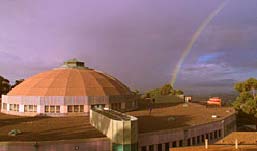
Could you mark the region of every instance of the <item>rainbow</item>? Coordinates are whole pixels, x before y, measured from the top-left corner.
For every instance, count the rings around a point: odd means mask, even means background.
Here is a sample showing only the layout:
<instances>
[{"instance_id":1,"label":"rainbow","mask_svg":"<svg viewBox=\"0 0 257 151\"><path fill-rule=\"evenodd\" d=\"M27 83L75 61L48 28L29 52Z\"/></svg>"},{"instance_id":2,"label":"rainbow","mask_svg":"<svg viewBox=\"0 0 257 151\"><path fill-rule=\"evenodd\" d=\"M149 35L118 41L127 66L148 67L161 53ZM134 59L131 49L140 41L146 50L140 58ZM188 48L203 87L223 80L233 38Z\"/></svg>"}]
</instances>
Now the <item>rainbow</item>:
<instances>
[{"instance_id":1,"label":"rainbow","mask_svg":"<svg viewBox=\"0 0 257 151\"><path fill-rule=\"evenodd\" d=\"M224 0L218 7L218 8L211 12L207 17L200 25L196 31L193 35L190 41L187 46L183 51L181 56L172 74L171 84L173 87L176 81L177 77L177 76L184 61L192 49L192 48L194 44L197 40L201 34L207 26L213 19L214 18L221 12L230 0Z\"/></svg>"}]
</instances>

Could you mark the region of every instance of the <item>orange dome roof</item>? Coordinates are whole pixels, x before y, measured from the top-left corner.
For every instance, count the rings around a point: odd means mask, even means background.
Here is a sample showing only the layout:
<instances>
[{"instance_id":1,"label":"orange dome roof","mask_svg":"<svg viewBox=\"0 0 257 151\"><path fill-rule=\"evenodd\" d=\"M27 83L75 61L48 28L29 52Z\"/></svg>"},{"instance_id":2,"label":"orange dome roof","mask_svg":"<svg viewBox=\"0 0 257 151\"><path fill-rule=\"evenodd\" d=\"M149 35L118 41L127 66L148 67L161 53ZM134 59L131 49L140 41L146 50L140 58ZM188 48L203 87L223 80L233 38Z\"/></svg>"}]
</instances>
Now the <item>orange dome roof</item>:
<instances>
[{"instance_id":1,"label":"orange dome roof","mask_svg":"<svg viewBox=\"0 0 257 151\"><path fill-rule=\"evenodd\" d=\"M110 76L100 72L91 69L85 68L62 68L58 69L52 70L40 73L27 79L17 86L10 91L7 95L12 96L106 96L123 95L127 95L131 94L130 89L116 79Z\"/></svg>"}]
</instances>

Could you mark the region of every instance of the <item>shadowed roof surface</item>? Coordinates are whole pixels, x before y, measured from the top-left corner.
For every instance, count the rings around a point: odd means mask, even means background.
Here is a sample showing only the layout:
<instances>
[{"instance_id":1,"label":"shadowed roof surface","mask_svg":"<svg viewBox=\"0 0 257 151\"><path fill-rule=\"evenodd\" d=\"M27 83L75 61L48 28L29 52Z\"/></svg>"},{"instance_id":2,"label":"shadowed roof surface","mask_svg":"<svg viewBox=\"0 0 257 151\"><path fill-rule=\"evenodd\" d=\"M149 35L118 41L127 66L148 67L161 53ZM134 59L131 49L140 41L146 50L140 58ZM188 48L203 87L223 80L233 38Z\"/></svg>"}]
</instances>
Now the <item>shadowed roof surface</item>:
<instances>
[{"instance_id":1,"label":"shadowed roof surface","mask_svg":"<svg viewBox=\"0 0 257 151\"><path fill-rule=\"evenodd\" d=\"M85 68L81 69L75 68L59 68L56 69L40 73L31 77L27 79L17 86L10 91L7 95L10 96L105 96L122 95L126 95L131 94L131 92L128 87L127 87L118 80L108 75L91 69Z\"/></svg>"},{"instance_id":2,"label":"shadowed roof surface","mask_svg":"<svg viewBox=\"0 0 257 151\"><path fill-rule=\"evenodd\" d=\"M157 104L153 105L153 108L151 114L150 114L148 109L147 108L137 111L127 112L127 114L134 116L138 118L139 133L145 133L163 130L167 129L171 129L197 125L211 122L215 121L220 120L230 115L234 114L234 110L232 108L228 107L215 107L207 108L204 106L199 104L193 103L189 103L187 107L183 107L184 103L180 104L175 104L171 106L165 106L167 105L160 106ZM216 116L220 117L215 119L211 117L213 115L218 115Z\"/></svg>"},{"instance_id":3,"label":"shadowed roof surface","mask_svg":"<svg viewBox=\"0 0 257 151\"><path fill-rule=\"evenodd\" d=\"M50 117L24 117L9 115L4 114L0 113L0 141L41 141L64 140L78 139L99 138L104 138L106 137L97 130L97 129L90 125L89 118L88 116L68 117L60 117L56 118ZM18 129L23 133L14 137L12 136L8 136L8 133L13 129Z\"/></svg>"},{"instance_id":4,"label":"shadowed roof surface","mask_svg":"<svg viewBox=\"0 0 257 151\"><path fill-rule=\"evenodd\" d=\"M209 145L209 149L205 149L205 147L204 145L200 146L192 147L172 148L171 151L211 151L238 151L238 150L243 151L256 151L257 149L257 132L234 132L232 133L216 143L215 145ZM236 138L238 141L239 149L237 150L235 148L235 142Z\"/></svg>"},{"instance_id":5,"label":"shadowed roof surface","mask_svg":"<svg viewBox=\"0 0 257 151\"><path fill-rule=\"evenodd\" d=\"M216 143L217 144L234 144L236 139L237 139L239 144L245 144L245 145L249 144L253 144L257 145L257 132L234 132L232 133Z\"/></svg>"},{"instance_id":6,"label":"shadowed roof surface","mask_svg":"<svg viewBox=\"0 0 257 151\"><path fill-rule=\"evenodd\" d=\"M257 149L257 147L253 145L239 146L239 149L235 149L235 146L233 145L209 145L208 149L204 149L206 148L204 146L190 147L185 147L175 148L171 148L170 151L256 151Z\"/></svg>"}]
</instances>

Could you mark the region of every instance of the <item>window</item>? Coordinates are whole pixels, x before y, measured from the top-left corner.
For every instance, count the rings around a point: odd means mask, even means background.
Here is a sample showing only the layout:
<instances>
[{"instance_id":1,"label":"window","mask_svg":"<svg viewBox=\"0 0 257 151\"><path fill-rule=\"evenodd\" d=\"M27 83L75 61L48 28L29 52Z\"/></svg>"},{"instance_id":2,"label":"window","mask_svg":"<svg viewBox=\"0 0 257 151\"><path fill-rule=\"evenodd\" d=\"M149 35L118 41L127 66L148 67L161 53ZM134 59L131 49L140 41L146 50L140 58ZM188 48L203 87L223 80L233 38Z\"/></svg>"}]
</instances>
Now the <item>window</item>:
<instances>
[{"instance_id":1,"label":"window","mask_svg":"<svg viewBox=\"0 0 257 151\"><path fill-rule=\"evenodd\" d=\"M121 108L121 103L112 103L111 106L112 109L115 110L120 110Z\"/></svg>"},{"instance_id":2,"label":"window","mask_svg":"<svg viewBox=\"0 0 257 151\"><path fill-rule=\"evenodd\" d=\"M37 112L37 105L24 105L24 112Z\"/></svg>"},{"instance_id":3,"label":"window","mask_svg":"<svg viewBox=\"0 0 257 151\"><path fill-rule=\"evenodd\" d=\"M60 113L60 106L56 106L56 110L55 111L56 113Z\"/></svg>"},{"instance_id":4,"label":"window","mask_svg":"<svg viewBox=\"0 0 257 151\"><path fill-rule=\"evenodd\" d=\"M150 145L149 147L149 151L154 151L154 145Z\"/></svg>"},{"instance_id":5,"label":"window","mask_svg":"<svg viewBox=\"0 0 257 151\"><path fill-rule=\"evenodd\" d=\"M200 144L200 136L197 136L197 144Z\"/></svg>"},{"instance_id":6,"label":"window","mask_svg":"<svg viewBox=\"0 0 257 151\"><path fill-rule=\"evenodd\" d=\"M68 112L73 112L73 106L69 105L68 106Z\"/></svg>"},{"instance_id":7,"label":"window","mask_svg":"<svg viewBox=\"0 0 257 151\"><path fill-rule=\"evenodd\" d=\"M7 104L5 103L3 103L3 110L7 110Z\"/></svg>"},{"instance_id":8,"label":"window","mask_svg":"<svg viewBox=\"0 0 257 151\"><path fill-rule=\"evenodd\" d=\"M14 110L14 105L13 104L9 104L9 109L10 111Z\"/></svg>"},{"instance_id":9,"label":"window","mask_svg":"<svg viewBox=\"0 0 257 151\"><path fill-rule=\"evenodd\" d=\"M10 111L19 111L19 104L10 104Z\"/></svg>"},{"instance_id":10,"label":"window","mask_svg":"<svg viewBox=\"0 0 257 151\"><path fill-rule=\"evenodd\" d=\"M19 104L14 104L15 110L15 111L19 111Z\"/></svg>"},{"instance_id":11,"label":"window","mask_svg":"<svg viewBox=\"0 0 257 151\"><path fill-rule=\"evenodd\" d=\"M191 146L191 139L189 139L191 138L187 139L187 146Z\"/></svg>"},{"instance_id":12,"label":"window","mask_svg":"<svg viewBox=\"0 0 257 151\"><path fill-rule=\"evenodd\" d=\"M220 139L221 135L221 129L219 129L218 132L218 136Z\"/></svg>"},{"instance_id":13,"label":"window","mask_svg":"<svg viewBox=\"0 0 257 151\"><path fill-rule=\"evenodd\" d=\"M79 112L79 105L74 105L74 112Z\"/></svg>"},{"instance_id":14,"label":"window","mask_svg":"<svg viewBox=\"0 0 257 151\"><path fill-rule=\"evenodd\" d=\"M158 151L162 151L162 144L158 144Z\"/></svg>"},{"instance_id":15,"label":"window","mask_svg":"<svg viewBox=\"0 0 257 151\"><path fill-rule=\"evenodd\" d=\"M213 138L213 133L210 133L210 140L214 139Z\"/></svg>"},{"instance_id":16,"label":"window","mask_svg":"<svg viewBox=\"0 0 257 151\"><path fill-rule=\"evenodd\" d=\"M142 146L144 147L141 147L141 151L147 151L147 150L146 146Z\"/></svg>"},{"instance_id":17,"label":"window","mask_svg":"<svg viewBox=\"0 0 257 151\"><path fill-rule=\"evenodd\" d=\"M46 106L45 107L45 113L60 113L60 106L50 105L51 106L48 105Z\"/></svg>"},{"instance_id":18,"label":"window","mask_svg":"<svg viewBox=\"0 0 257 151\"><path fill-rule=\"evenodd\" d=\"M135 107L136 105L135 106L136 102L137 101L132 101L132 107Z\"/></svg>"},{"instance_id":19,"label":"window","mask_svg":"<svg viewBox=\"0 0 257 151\"><path fill-rule=\"evenodd\" d=\"M207 133L206 135L206 139L209 139L209 135Z\"/></svg>"},{"instance_id":20,"label":"window","mask_svg":"<svg viewBox=\"0 0 257 151\"><path fill-rule=\"evenodd\" d=\"M114 103L111 104L111 109L116 109L116 104Z\"/></svg>"},{"instance_id":21,"label":"window","mask_svg":"<svg viewBox=\"0 0 257 151\"><path fill-rule=\"evenodd\" d=\"M51 113L55 113L55 106L50 106L50 111Z\"/></svg>"},{"instance_id":22,"label":"window","mask_svg":"<svg viewBox=\"0 0 257 151\"><path fill-rule=\"evenodd\" d=\"M29 111L33 111L33 105L29 105Z\"/></svg>"},{"instance_id":23,"label":"window","mask_svg":"<svg viewBox=\"0 0 257 151\"><path fill-rule=\"evenodd\" d=\"M182 147L183 145L183 140L180 140L179 143L179 147Z\"/></svg>"},{"instance_id":24,"label":"window","mask_svg":"<svg viewBox=\"0 0 257 151\"><path fill-rule=\"evenodd\" d=\"M194 136L192 139L192 144L195 145L196 144L196 140Z\"/></svg>"},{"instance_id":25,"label":"window","mask_svg":"<svg viewBox=\"0 0 257 151\"><path fill-rule=\"evenodd\" d=\"M49 113L50 112L49 107L50 106L45 106L45 113Z\"/></svg>"},{"instance_id":26,"label":"window","mask_svg":"<svg viewBox=\"0 0 257 151\"><path fill-rule=\"evenodd\" d=\"M84 112L84 105L68 105L68 112Z\"/></svg>"},{"instance_id":27,"label":"window","mask_svg":"<svg viewBox=\"0 0 257 151\"><path fill-rule=\"evenodd\" d=\"M80 105L80 112L84 112L84 105Z\"/></svg>"},{"instance_id":28,"label":"window","mask_svg":"<svg viewBox=\"0 0 257 151\"><path fill-rule=\"evenodd\" d=\"M175 140L173 143L172 141L172 147L177 147L176 142Z\"/></svg>"},{"instance_id":29,"label":"window","mask_svg":"<svg viewBox=\"0 0 257 151\"><path fill-rule=\"evenodd\" d=\"M165 143L165 151L169 151L169 143Z\"/></svg>"},{"instance_id":30,"label":"window","mask_svg":"<svg viewBox=\"0 0 257 151\"><path fill-rule=\"evenodd\" d=\"M201 142L203 143L205 140L204 135L201 135Z\"/></svg>"},{"instance_id":31,"label":"window","mask_svg":"<svg viewBox=\"0 0 257 151\"><path fill-rule=\"evenodd\" d=\"M216 129L214 132L214 139L217 139L218 137L218 135L217 137L218 133Z\"/></svg>"}]
</instances>

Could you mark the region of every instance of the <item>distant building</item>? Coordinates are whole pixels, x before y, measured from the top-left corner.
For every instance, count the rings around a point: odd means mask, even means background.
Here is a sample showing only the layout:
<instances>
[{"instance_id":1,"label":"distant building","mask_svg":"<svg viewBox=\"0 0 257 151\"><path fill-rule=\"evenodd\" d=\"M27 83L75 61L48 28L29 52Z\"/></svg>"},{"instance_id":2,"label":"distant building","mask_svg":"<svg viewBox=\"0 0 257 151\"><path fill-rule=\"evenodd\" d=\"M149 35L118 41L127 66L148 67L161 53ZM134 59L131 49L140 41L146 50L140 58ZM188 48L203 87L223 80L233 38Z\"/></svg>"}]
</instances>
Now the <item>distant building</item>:
<instances>
[{"instance_id":1,"label":"distant building","mask_svg":"<svg viewBox=\"0 0 257 151\"><path fill-rule=\"evenodd\" d=\"M193 102L192 101L192 96L185 96L184 99L185 103Z\"/></svg>"},{"instance_id":2,"label":"distant building","mask_svg":"<svg viewBox=\"0 0 257 151\"><path fill-rule=\"evenodd\" d=\"M222 105L222 101L221 98L217 97L211 97L213 98L209 98L209 100L207 102L208 105L216 105L221 106Z\"/></svg>"}]
</instances>

